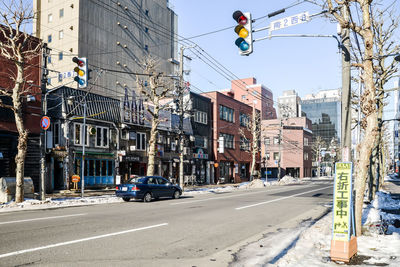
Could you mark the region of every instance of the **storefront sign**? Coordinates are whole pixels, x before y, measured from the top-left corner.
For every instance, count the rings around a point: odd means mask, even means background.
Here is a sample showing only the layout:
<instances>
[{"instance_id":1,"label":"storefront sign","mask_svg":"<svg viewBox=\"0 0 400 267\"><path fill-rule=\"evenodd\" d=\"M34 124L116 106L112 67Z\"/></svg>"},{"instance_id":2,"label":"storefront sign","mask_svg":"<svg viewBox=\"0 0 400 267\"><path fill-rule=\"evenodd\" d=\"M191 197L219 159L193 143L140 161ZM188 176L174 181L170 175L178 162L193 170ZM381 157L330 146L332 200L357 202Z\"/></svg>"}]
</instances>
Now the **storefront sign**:
<instances>
[{"instance_id":1,"label":"storefront sign","mask_svg":"<svg viewBox=\"0 0 400 267\"><path fill-rule=\"evenodd\" d=\"M142 159L138 156L124 156L123 159L123 161L140 162L141 160Z\"/></svg>"},{"instance_id":2,"label":"storefront sign","mask_svg":"<svg viewBox=\"0 0 400 267\"><path fill-rule=\"evenodd\" d=\"M349 241L350 239L353 212L352 205L352 163L336 163L336 173L334 187L333 224L332 228L333 230L332 235L333 233L332 240Z\"/></svg>"},{"instance_id":3,"label":"storefront sign","mask_svg":"<svg viewBox=\"0 0 400 267\"><path fill-rule=\"evenodd\" d=\"M199 148L196 154L195 152L193 155L193 158L202 159L208 159L208 154L205 154L203 150L204 149Z\"/></svg>"}]
</instances>

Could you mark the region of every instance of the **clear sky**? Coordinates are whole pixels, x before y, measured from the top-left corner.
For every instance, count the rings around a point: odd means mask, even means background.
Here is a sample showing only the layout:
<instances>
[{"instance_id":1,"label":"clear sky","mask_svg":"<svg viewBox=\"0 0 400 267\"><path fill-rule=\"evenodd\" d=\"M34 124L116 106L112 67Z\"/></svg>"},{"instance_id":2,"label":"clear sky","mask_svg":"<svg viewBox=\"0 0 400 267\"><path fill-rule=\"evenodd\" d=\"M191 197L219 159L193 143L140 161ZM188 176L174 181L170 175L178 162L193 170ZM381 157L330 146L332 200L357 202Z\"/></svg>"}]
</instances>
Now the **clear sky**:
<instances>
[{"instance_id":1,"label":"clear sky","mask_svg":"<svg viewBox=\"0 0 400 267\"><path fill-rule=\"evenodd\" d=\"M301 97L325 89L335 89L341 87L341 59L335 39L331 38L275 38L254 42L254 52L249 56L240 56L234 43L237 37L233 29L230 29L196 38L192 40L224 66L240 78L257 77L257 82L263 84L272 90L275 100L281 95L284 90L296 90ZM186 38L236 25L231 15L236 10L251 12L253 19L265 16L269 13L302 1L288 0L273 1L261 0L242 1L234 0L170 0L172 7L178 16L178 30L180 35ZM230 88L230 82L198 58L198 54L186 50L185 54L193 58L185 69L191 68L191 73L188 77L191 83L203 91L207 91ZM336 35L336 23L332 23L329 19L320 16L307 23L290 27L272 34L319 34ZM284 13L271 18L260 19L253 23L255 29L268 26L271 21L307 11L311 14L317 13L321 11L320 7L306 2L288 9ZM268 35L268 31L253 33L253 40ZM394 4L400 11L400 0ZM394 0L385 0L384 3L392 3ZM389 86L393 87L393 81Z\"/></svg>"}]
</instances>

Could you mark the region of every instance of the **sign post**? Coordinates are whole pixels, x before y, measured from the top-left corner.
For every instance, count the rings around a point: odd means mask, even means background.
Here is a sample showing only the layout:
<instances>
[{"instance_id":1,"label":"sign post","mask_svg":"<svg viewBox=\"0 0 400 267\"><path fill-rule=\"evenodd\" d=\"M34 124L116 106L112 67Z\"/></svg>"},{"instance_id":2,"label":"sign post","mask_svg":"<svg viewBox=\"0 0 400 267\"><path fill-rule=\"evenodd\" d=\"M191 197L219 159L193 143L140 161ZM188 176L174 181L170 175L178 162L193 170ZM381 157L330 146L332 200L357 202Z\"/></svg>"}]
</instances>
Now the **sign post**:
<instances>
[{"instance_id":1,"label":"sign post","mask_svg":"<svg viewBox=\"0 0 400 267\"><path fill-rule=\"evenodd\" d=\"M336 172L334 186L333 216L332 227L332 235L330 255L331 259L340 261L349 262L350 258L357 253L357 240L355 234L354 211L352 193L352 163L348 162L339 162L335 164Z\"/></svg>"},{"instance_id":2,"label":"sign post","mask_svg":"<svg viewBox=\"0 0 400 267\"><path fill-rule=\"evenodd\" d=\"M73 175L71 178L71 179L74 184L74 190L78 190L78 183L80 180L80 176L78 175Z\"/></svg>"}]
</instances>

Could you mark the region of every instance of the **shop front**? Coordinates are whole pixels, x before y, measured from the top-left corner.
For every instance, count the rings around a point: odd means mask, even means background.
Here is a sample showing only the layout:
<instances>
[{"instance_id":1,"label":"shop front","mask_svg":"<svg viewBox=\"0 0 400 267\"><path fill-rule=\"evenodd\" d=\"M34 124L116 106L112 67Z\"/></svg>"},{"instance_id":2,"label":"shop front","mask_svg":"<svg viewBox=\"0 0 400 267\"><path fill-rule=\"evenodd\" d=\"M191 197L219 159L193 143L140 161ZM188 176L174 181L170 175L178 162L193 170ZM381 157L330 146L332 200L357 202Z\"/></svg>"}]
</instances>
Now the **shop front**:
<instances>
[{"instance_id":1,"label":"shop front","mask_svg":"<svg viewBox=\"0 0 400 267\"><path fill-rule=\"evenodd\" d=\"M114 179L115 175L115 164L114 160L113 153L94 153L88 152L85 156L84 165L84 183L85 187L100 187L113 186L115 183ZM74 164L73 168L74 170L74 174L80 175L81 179L78 185L80 186L82 179L82 153L78 152L75 156Z\"/></svg>"}]
</instances>

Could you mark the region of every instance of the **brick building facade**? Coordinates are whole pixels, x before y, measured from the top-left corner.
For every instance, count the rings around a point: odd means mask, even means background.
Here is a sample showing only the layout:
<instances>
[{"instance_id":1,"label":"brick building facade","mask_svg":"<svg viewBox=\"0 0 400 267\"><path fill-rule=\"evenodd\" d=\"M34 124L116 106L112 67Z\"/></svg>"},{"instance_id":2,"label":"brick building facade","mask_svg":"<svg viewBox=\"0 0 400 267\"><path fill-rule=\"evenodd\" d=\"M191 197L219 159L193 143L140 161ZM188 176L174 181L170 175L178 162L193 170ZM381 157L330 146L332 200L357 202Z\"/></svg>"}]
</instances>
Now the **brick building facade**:
<instances>
[{"instance_id":1,"label":"brick building facade","mask_svg":"<svg viewBox=\"0 0 400 267\"><path fill-rule=\"evenodd\" d=\"M298 118L290 118L286 120L266 120L262 121L262 153L266 157L262 159L262 173L268 172L268 177L277 177L278 175L279 153L281 153L280 159L281 177L287 174L292 176L301 178L306 177L311 177L312 161L312 140L311 121L304 117Z\"/></svg>"},{"instance_id":2,"label":"brick building facade","mask_svg":"<svg viewBox=\"0 0 400 267\"><path fill-rule=\"evenodd\" d=\"M252 136L245 126L246 121L251 120L252 108L248 105L235 99L232 94L225 94L216 91L204 93L202 95L210 98L212 103L213 125L213 137L214 169L214 182L235 182L250 181L250 171L251 155L248 149L250 145ZM224 152L219 151L218 146L218 139L224 137ZM242 129L246 137L241 136L239 129Z\"/></svg>"}]
</instances>

